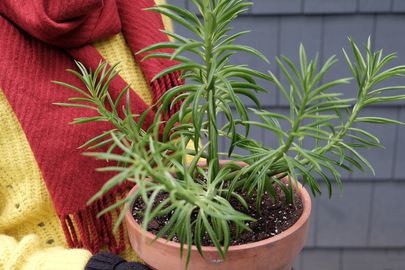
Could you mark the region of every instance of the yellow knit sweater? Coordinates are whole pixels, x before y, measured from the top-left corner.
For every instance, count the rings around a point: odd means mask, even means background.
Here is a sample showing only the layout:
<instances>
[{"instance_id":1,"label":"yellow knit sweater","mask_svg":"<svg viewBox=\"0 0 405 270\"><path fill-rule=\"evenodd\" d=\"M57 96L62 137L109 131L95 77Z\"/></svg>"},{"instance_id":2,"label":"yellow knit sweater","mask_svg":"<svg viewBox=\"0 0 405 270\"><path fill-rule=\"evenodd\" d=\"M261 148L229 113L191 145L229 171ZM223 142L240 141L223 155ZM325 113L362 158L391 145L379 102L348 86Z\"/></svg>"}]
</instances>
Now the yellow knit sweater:
<instances>
[{"instance_id":1,"label":"yellow knit sweater","mask_svg":"<svg viewBox=\"0 0 405 270\"><path fill-rule=\"evenodd\" d=\"M24 133L2 90L0 89L0 204L0 270L83 270L91 255L89 251L81 249L68 249L64 235L40 171ZM98 42L95 46L110 64L120 62L121 75L126 82L134 87L139 95L149 105L152 101L152 96L147 83L122 34L118 34L110 39ZM128 249L122 256L131 260L136 260L136 256ZM165 20L166 27L171 27L169 21ZM156 0L157 3L165 0Z\"/></svg>"}]
</instances>

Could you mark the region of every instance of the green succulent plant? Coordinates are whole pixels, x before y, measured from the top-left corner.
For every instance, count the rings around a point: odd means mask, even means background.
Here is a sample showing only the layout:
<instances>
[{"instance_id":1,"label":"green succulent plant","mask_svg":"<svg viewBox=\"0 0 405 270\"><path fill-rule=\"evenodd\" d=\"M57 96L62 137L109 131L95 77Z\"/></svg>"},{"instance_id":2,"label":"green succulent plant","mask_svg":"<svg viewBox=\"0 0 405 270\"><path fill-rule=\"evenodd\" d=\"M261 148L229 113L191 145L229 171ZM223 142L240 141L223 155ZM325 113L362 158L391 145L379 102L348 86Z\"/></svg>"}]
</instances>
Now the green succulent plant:
<instances>
[{"instance_id":1,"label":"green succulent plant","mask_svg":"<svg viewBox=\"0 0 405 270\"><path fill-rule=\"evenodd\" d=\"M246 66L232 64L231 59L241 52L248 53L267 61L266 57L253 48L235 43L237 39L249 31L233 33L230 24L252 4L242 0L190 0L199 9L199 16L177 6L166 4L147 9L168 17L192 32L193 38L166 31L173 41L152 45L139 53L148 53L145 58L164 58L176 60L180 63L158 74L157 78L174 71L180 71L187 83L170 89L148 110L156 110L155 122L146 131L142 128L147 112L135 116L130 109L129 86L114 100L108 92L110 80L118 74L117 64L110 68L103 62L93 73L77 62L79 72L69 70L84 82L84 89L61 82L56 83L74 90L78 96L58 105L93 110L95 117L75 119L73 123L79 124L97 121L109 121L114 128L86 142L82 147L88 150L94 150L109 145L108 151L86 153L94 158L117 162L112 166L103 168L99 171L112 171L116 173L92 199L96 199L128 179L140 187L134 194L103 210L102 214L141 197L146 205L142 226L144 230L155 217L171 213L169 221L157 236L177 237L189 262L191 246L195 245L202 255L202 238L207 235L223 257L226 253L231 239L230 226L236 226L237 232L248 229L245 223L254 219L234 209L229 202L232 197L247 205L240 193L256 194L257 211L266 191L276 200L275 184L280 186L290 202L293 202L293 181L300 181L316 195L321 193L320 182L324 182L331 197L333 182L342 187L340 170L373 170L372 165L357 151L362 148L382 147L380 140L368 131L354 125L358 123L385 124L403 124L395 120L361 115L362 110L369 105L405 99L405 95L391 94L405 86L380 86L393 77L405 75L405 66L386 67L395 58L395 54L383 55L382 50L374 51L369 38L363 52L350 38L351 52L342 51L352 77L323 82L325 75L336 62L335 56L320 64L318 58L308 59L303 45L299 47L299 64L284 56L275 60L281 71L283 80L272 73L264 74ZM284 115L262 108L255 93L268 91L256 83L257 79L266 80L274 85L274 90L282 93L289 105L289 115ZM262 142L249 138L250 127L263 128L277 139L279 145L273 148L264 146ZM338 87L349 83L353 86L354 98L344 98ZM181 100L180 110L164 122L160 116L166 113ZM220 139L229 141L228 151L224 153L219 151ZM163 192L170 195L153 208L157 195ZM242 167L233 161L220 166L220 159L245 162L246 166ZM245 98L252 100L256 106L249 108L244 102ZM228 123L221 125L218 119L224 115ZM171 53L155 52L159 49L172 49ZM236 149L246 151L246 155L236 154ZM206 169L197 165L206 159ZM249 119L250 114L256 115L258 120ZM197 175L203 176L205 181L197 180ZM122 222L124 210L117 222ZM312 140L309 146L303 141ZM287 176L288 184L282 181ZM187 147L191 141L193 148ZM113 149L120 149L119 154Z\"/></svg>"}]
</instances>

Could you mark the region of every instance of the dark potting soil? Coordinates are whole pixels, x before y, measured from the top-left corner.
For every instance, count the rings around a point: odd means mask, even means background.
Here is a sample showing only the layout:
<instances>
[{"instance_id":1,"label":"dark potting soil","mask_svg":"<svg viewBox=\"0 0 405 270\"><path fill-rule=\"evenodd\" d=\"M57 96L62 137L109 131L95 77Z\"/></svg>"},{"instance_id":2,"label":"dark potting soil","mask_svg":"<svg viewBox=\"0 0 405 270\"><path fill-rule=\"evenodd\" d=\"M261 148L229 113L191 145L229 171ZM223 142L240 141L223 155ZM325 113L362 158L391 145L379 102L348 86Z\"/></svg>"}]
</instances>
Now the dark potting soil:
<instances>
[{"instance_id":1,"label":"dark potting soil","mask_svg":"<svg viewBox=\"0 0 405 270\"><path fill-rule=\"evenodd\" d=\"M242 206L237 199L230 200L231 205L237 210L254 218L256 221L247 224L252 231L243 231L237 238L234 226L230 226L231 232L231 245L240 245L260 241L277 235L291 227L300 217L303 211L303 204L301 198L296 194L294 194L295 200L295 205L286 203L285 195L278 186L275 187L279 199L274 203L267 192L261 201L261 213L256 212L256 195L250 196L245 193L240 194L246 201L248 205L248 209ZM156 235L167 223L171 215L165 215L154 219L148 226L148 231ZM141 198L138 198L133 205L132 213L136 221L140 224L143 220L142 213L146 206ZM169 194L162 193L158 195L154 206L165 200ZM203 246L214 246L207 234L202 241ZM176 235L171 241L179 242Z\"/></svg>"}]
</instances>

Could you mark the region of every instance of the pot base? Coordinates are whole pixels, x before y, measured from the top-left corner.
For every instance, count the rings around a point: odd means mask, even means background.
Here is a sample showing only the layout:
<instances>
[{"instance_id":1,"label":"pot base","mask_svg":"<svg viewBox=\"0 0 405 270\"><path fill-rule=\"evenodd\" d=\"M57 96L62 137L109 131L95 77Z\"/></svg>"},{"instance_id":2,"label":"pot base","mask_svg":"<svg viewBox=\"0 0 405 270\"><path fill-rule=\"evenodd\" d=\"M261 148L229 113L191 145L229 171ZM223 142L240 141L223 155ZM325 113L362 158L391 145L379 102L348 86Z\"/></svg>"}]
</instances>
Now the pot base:
<instances>
[{"instance_id":1,"label":"pot base","mask_svg":"<svg viewBox=\"0 0 405 270\"><path fill-rule=\"evenodd\" d=\"M202 252L205 257L201 257L196 247L192 245L191 254L188 270L240 270L244 269L255 270L291 270L293 264L296 257L304 246L307 237L309 224L309 218L311 210L311 200L307 191L298 183L296 190L299 194L301 198L303 206L303 212L297 222L289 228L281 233L265 240L247 244L231 246L228 250L225 259L221 258L215 247L202 247ZM184 270L186 265L184 257L180 259L180 244L160 238L155 240L155 235L142 229L132 216L132 211L128 210L125 215L125 220L131 245L139 257L145 261L148 265L157 270ZM129 194L135 193L137 189L136 185ZM132 205L128 205L128 209L132 209Z\"/></svg>"},{"instance_id":2,"label":"pot base","mask_svg":"<svg viewBox=\"0 0 405 270\"><path fill-rule=\"evenodd\" d=\"M215 247L203 247L204 259L200 256L195 246L192 247L190 263L188 269L191 270L237 270L241 269L258 270L291 270L295 258L303 248L305 241L307 237L311 207L311 202L310 197L306 190L300 185L297 189L301 196L304 208L301 216L294 225L282 233L268 239L253 243L230 247L226 256L225 260L221 259ZM125 219L131 244L137 254L141 258L152 268L158 270L185 270L185 259L180 259L180 244L162 239L158 239L154 241L155 236L149 232L143 231L140 225L136 223L130 210L126 214ZM136 187L134 187L130 194L136 191Z\"/></svg>"}]
</instances>

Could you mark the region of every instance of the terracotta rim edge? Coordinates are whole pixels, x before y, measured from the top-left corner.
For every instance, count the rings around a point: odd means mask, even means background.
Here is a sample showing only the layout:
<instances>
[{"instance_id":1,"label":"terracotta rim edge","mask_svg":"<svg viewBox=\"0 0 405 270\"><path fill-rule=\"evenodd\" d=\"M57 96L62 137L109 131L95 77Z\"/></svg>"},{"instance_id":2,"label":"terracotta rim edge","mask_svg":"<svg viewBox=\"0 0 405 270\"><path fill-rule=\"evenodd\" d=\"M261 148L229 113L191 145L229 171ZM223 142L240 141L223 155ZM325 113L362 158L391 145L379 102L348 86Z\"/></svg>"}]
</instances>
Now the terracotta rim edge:
<instances>
[{"instance_id":1,"label":"terracotta rim edge","mask_svg":"<svg viewBox=\"0 0 405 270\"><path fill-rule=\"evenodd\" d=\"M229 247L228 251L237 251L250 249L259 246L263 246L271 244L278 241L283 238L290 236L307 222L309 218L311 210L311 199L308 193L301 183L298 183L300 192L301 198L303 202L304 208L303 212L297 222L293 224L290 228L275 236L259 241L241 245L233 246ZM131 206L128 209L125 214L125 218L127 225L132 227L137 230L142 232L144 237L149 241L153 241L176 248L180 249L180 244L176 242L170 241L163 238L159 238L155 240L155 235L149 232L143 230L141 226L136 222L132 215L131 211L133 202L126 204ZM203 246L202 249L203 252L215 252L217 251L215 247L209 247ZM128 195L132 194L137 188L135 185L128 194ZM197 247L193 245L192 248L193 251L197 251Z\"/></svg>"}]
</instances>

